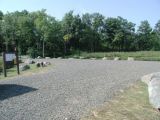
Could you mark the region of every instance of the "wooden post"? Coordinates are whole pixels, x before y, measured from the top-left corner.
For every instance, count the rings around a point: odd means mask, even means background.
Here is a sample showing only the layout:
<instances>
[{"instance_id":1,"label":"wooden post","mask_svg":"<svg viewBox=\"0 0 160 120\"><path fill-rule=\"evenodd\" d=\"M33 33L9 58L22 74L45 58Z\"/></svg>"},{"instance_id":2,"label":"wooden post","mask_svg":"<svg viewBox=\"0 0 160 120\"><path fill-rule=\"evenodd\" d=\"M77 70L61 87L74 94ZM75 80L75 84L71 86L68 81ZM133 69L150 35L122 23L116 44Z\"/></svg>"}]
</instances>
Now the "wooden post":
<instances>
[{"instance_id":1,"label":"wooden post","mask_svg":"<svg viewBox=\"0 0 160 120\"><path fill-rule=\"evenodd\" d=\"M16 48L15 51L16 59L17 71L18 76L20 74L19 67L19 61L18 52Z\"/></svg>"},{"instance_id":2,"label":"wooden post","mask_svg":"<svg viewBox=\"0 0 160 120\"><path fill-rule=\"evenodd\" d=\"M4 77L7 77L6 64L6 55L5 54L7 53L3 52L2 54L3 58L3 67Z\"/></svg>"}]
</instances>

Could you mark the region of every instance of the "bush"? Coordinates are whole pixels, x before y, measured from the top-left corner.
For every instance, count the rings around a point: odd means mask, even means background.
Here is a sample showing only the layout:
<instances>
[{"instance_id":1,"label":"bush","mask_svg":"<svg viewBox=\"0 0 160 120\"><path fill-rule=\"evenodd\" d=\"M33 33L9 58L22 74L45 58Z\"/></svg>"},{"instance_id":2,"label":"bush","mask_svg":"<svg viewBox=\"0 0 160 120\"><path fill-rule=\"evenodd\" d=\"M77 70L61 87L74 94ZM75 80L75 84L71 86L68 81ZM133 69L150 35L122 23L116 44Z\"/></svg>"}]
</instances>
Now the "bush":
<instances>
[{"instance_id":1,"label":"bush","mask_svg":"<svg viewBox=\"0 0 160 120\"><path fill-rule=\"evenodd\" d=\"M38 52L39 51L33 48L29 48L27 52L28 54L31 58L35 58L39 56Z\"/></svg>"}]
</instances>

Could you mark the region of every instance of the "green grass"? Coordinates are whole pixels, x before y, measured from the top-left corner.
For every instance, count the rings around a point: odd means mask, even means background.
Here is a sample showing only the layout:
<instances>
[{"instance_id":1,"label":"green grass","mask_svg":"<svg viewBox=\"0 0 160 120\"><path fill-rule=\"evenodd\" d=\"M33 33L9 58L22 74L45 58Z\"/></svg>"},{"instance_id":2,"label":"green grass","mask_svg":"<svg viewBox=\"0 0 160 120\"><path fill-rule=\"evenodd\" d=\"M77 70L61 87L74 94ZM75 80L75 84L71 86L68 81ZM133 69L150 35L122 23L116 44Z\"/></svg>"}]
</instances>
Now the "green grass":
<instances>
[{"instance_id":1,"label":"green grass","mask_svg":"<svg viewBox=\"0 0 160 120\"><path fill-rule=\"evenodd\" d=\"M30 67L31 68L25 71L20 71L20 76L24 75L27 76L37 73L42 73L48 70L52 65L47 67L41 68L43 67L37 68L35 64L31 64ZM4 73L0 74L0 81L1 79L5 79L12 78L18 76L17 73L17 67L16 66L13 68L7 69L7 77L5 78L3 74Z\"/></svg>"},{"instance_id":2,"label":"green grass","mask_svg":"<svg viewBox=\"0 0 160 120\"><path fill-rule=\"evenodd\" d=\"M108 57L107 58L112 60L113 59L115 58L113 57L120 57L121 60L127 60L128 57L134 57L135 59L135 60L150 61L160 61L160 51L141 51L137 52L97 52L93 53L81 52L81 56L85 58L85 59L94 58L100 59L104 57ZM70 57L79 56L77 55L71 55L73 56L68 56Z\"/></svg>"},{"instance_id":3,"label":"green grass","mask_svg":"<svg viewBox=\"0 0 160 120\"><path fill-rule=\"evenodd\" d=\"M137 84L133 86L126 90L122 93L116 97L111 101L102 106L102 107L94 109L89 116L81 119L84 120L160 120L160 114L157 110L153 109L149 102L147 89L147 85L141 82L138 82Z\"/></svg>"}]
</instances>

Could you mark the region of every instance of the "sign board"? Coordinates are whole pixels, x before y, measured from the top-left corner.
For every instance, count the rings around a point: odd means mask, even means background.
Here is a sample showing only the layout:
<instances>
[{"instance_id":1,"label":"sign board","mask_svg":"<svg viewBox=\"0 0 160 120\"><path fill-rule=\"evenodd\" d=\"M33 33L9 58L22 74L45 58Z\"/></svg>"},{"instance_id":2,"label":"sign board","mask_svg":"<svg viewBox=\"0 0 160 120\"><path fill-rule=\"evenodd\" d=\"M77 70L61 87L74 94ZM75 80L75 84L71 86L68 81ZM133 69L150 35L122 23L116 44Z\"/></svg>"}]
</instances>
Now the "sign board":
<instances>
[{"instance_id":1,"label":"sign board","mask_svg":"<svg viewBox=\"0 0 160 120\"><path fill-rule=\"evenodd\" d=\"M5 54L6 60L7 62L12 61L16 58L16 55L13 53L7 53Z\"/></svg>"},{"instance_id":2,"label":"sign board","mask_svg":"<svg viewBox=\"0 0 160 120\"><path fill-rule=\"evenodd\" d=\"M6 68L7 62L12 62L15 58L17 67L17 73L20 74L19 69L19 64L18 51L15 51L15 53L8 53L4 52L2 53L3 57L3 66L4 76L7 77L7 73Z\"/></svg>"}]
</instances>

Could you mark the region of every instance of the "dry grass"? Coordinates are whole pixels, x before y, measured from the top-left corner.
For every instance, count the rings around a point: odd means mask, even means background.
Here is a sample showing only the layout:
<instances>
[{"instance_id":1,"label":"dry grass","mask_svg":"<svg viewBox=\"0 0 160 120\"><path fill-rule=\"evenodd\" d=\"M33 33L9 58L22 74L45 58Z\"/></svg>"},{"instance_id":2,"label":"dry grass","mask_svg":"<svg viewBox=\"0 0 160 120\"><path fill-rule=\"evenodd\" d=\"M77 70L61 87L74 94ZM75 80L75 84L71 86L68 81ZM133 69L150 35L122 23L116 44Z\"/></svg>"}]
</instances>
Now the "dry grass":
<instances>
[{"instance_id":1,"label":"dry grass","mask_svg":"<svg viewBox=\"0 0 160 120\"><path fill-rule=\"evenodd\" d=\"M92 110L91 115L81 119L84 120L160 120L160 113L154 109L152 107L149 103L147 88L147 87L144 83L140 82L133 86L131 87L127 90L126 90L114 99L111 101L105 104L103 107Z\"/></svg>"}]
</instances>

